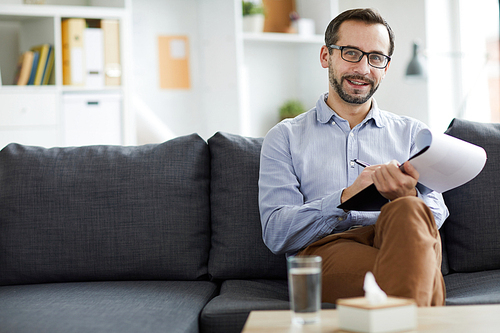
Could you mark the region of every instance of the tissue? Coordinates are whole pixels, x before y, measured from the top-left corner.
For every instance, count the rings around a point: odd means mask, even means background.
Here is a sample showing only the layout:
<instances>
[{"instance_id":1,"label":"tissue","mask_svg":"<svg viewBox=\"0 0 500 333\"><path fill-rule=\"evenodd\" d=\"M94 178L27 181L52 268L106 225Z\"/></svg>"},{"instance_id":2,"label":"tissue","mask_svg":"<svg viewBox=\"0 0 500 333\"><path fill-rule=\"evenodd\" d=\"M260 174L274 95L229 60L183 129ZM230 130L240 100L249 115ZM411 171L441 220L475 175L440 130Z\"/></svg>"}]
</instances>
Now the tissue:
<instances>
[{"instance_id":1,"label":"tissue","mask_svg":"<svg viewBox=\"0 0 500 333\"><path fill-rule=\"evenodd\" d=\"M416 302L412 299L389 296L379 287L372 273L368 272L365 276L363 287L365 293L365 297L357 297L341 299L337 300L337 307L340 329L348 331L372 333L393 332L412 330L417 329L417 311Z\"/></svg>"},{"instance_id":2,"label":"tissue","mask_svg":"<svg viewBox=\"0 0 500 333\"><path fill-rule=\"evenodd\" d=\"M368 301L369 304L374 305L378 305L387 302L387 295L377 284L374 276L372 272L367 272L365 276L364 284L363 288L365 293L365 297Z\"/></svg>"}]
</instances>

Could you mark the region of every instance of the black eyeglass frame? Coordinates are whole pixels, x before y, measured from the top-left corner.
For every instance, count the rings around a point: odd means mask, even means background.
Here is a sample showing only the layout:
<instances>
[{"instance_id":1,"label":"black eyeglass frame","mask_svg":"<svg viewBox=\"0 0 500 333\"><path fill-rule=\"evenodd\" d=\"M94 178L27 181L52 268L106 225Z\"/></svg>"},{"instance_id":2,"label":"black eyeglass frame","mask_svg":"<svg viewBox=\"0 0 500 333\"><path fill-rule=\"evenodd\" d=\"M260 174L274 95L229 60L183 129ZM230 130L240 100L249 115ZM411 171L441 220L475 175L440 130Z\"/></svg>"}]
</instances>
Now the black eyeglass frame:
<instances>
[{"instance_id":1,"label":"black eyeglass frame","mask_svg":"<svg viewBox=\"0 0 500 333\"><path fill-rule=\"evenodd\" d=\"M328 47L330 48L337 49L341 51L341 56L343 60L349 62L353 63L357 63L361 61L364 56L366 55L368 60L369 65L373 67L379 69L385 69L391 60L391 57L377 52L365 52L355 47L347 46L339 46L332 44ZM358 51L362 54L358 60L356 61L348 60L344 58L344 54L343 50L345 49L353 49ZM373 65L370 61L370 55L372 55L373 54L378 55L384 57L387 61L385 65L381 67L382 66L377 66Z\"/></svg>"}]
</instances>

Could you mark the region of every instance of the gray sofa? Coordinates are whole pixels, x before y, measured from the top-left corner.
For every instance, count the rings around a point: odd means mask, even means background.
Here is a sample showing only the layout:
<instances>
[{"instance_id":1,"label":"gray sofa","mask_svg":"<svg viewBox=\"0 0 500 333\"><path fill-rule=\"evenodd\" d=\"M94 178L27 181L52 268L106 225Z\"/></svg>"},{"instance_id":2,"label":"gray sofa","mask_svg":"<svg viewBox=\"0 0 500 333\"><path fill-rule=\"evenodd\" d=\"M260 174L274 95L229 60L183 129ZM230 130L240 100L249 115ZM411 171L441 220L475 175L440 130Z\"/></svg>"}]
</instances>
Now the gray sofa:
<instances>
[{"instance_id":1,"label":"gray sofa","mask_svg":"<svg viewBox=\"0 0 500 333\"><path fill-rule=\"evenodd\" d=\"M218 132L206 142L196 134L180 137L161 144L136 147L101 146L47 149L12 144L0 151L0 332L240 332L250 311L256 309L289 309L285 258L271 253L262 242L258 205L258 181L259 156L262 140ZM448 131L452 135L483 146L488 154L488 161L483 172L473 181L444 194L452 215L441 230L444 241L443 271L447 286L447 304L500 303L500 207L497 194L500 190L498 173L500 160L500 124L480 124L456 119Z\"/></svg>"}]
</instances>

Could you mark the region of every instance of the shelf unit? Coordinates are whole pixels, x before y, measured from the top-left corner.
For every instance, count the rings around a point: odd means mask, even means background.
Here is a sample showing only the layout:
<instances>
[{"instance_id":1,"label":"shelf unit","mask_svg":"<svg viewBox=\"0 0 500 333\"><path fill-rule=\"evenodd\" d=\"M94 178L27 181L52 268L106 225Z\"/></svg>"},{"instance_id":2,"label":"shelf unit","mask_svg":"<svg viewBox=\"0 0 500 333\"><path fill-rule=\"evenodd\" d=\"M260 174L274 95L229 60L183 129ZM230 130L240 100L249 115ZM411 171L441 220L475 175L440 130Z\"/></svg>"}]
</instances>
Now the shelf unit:
<instances>
[{"instance_id":1,"label":"shelf unit","mask_svg":"<svg viewBox=\"0 0 500 333\"><path fill-rule=\"evenodd\" d=\"M320 49L324 42L324 31L331 20L338 12L338 0L296 0L296 7L300 17L315 20L315 34L308 36L297 34L275 33L244 33L238 34L243 46L241 82L242 114L242 132L250 136L264 136L270 128L279 121L278 109L286 101L292 99L300 100L307 109L314 106L319 96L327 90L328 78L327 70L321 67L319 59Z\"/></svg>"},{"instance_id":2,"label":"shelf unit","mask_svg":"<svg viewBox=\"0 0 500 333\"><path fill-rule=\"evenodd\" d=\"M283 43L287 43L310 44L322 44L324 40L324 36L322 35L303 36L296 34L274 33L253 33L243 32L243 38L244 42L262 42Z\"/></svg>"},{"instance_id":3,"label":"shelf unit","mask_svg":"<svg viewBox=\"0 0 500 333\"><path fill-rule=\"evenodd\" d=\"M133 117L130 116L128 96L129 64L128 54L130 35L130 0L105 0L97 1L75 0L47 0L45 5L23 4L21 0L0 0L0 39L3 51L0 51L0 67L3 84L0 89L0 147L12 142L49 147L71 145L75 144L64 134L73 131L65 118L64 103L65 98L73 96L89 97L93 100L106 100L111 95L119 99L117 114L119 122L115 137L111 140L109 135L103 135L101 142L95 128L105 129L118 124L106 124L108 117L100 117L100 112L90 113L99 118L86 120L88 131L81 124L75 125L75 132L81 134L77 143L86 144L132 144L136 141L133 129ZM62 54L61 23L64 18L104 19L115 19L119 21L121 76L121 85L103 88L64 86L62 78ZM29 50L33 45L52 43L55 52L54 71L48 86L17 86L12 84L18 57L23 52Z\"/></svg>"},{"instance_id":4,"label":"shelf unit","mask_svg":"<svg viewBox=\"0 0 500 333\"><path fill-rule=\"evenodd\" d=\"M308 108L313 107L319 96L328 89L328 71L320 66L319 56L326 26L338 12L338 0L296 0L297 11L301 17L313 19L315 23L315 34L308 36L280 33L243 33L241 0L214 0L209 5L199 1L197 11L204 13L198 27L200 44L199 48L200 80L202 84L200 108L206 121L206 136L208 137L217 131L225 131L255 137L264 136L270 128L279 121L279 107L288 99L298 99ZM223 16L225 20L218 19Z\"/></svg>"}]
</instances>

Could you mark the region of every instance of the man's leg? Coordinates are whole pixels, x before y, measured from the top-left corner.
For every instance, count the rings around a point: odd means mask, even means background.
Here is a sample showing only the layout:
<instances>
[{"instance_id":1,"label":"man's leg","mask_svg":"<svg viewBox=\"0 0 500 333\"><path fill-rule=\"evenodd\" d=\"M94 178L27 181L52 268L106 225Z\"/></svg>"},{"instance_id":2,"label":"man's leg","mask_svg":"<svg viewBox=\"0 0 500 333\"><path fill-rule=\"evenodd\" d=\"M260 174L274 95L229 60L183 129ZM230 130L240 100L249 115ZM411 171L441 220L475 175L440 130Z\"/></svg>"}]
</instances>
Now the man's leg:
<instances>
[{"instance_id":1,"label":"man's leg","mask_svg":"<svg viewBox=\"0 0 500 333\"><path fill-rule=\"evenodd\" d=\"M379 250L372 246L375 233L374 226L367 226L341 233L330 235L312 244L304 250L299 253L299 255L317 255L322 257L322 302L335 303L338 298L360 296L364 296L363 285L364 279L366 272L373 271L374 264Z\"/></svg>"},{"instance_id":2,"label":"man's leg","mask_svg":"<svg viewBox=\"0 0 500 333\"><path fill-rule=\"evenodd\" d=\"M345 232L330 235L314 243L298 254L301 255L318 255L323 258L322 293L324 302L335 303L338 298L364 296L363 286L364 278L367 271L373 271L377 282L388 295L414 298L419 306L434 305L444 305L445 289L440 269L441 261L441 243L431 210L420 199L408 197L395 200L385 205L375 226L363 227Z\"/></svg>"},{"instance_id":3,"label":"man's leg","mask_svg":"<svg viewBox=\"0 0 500 333\"><path fill-rule=\"evenodd\" d=\"M379 286L389 295L414 298L419 306L444 305L445 295L444 283L440 268L441 264L441 243L439 233L434 220L433 214L423 201L415 197L405 197L392 201L384 206L375 226L374 247L379 250L374 266L373 272Z\"/></svg>"}]
</instances>

